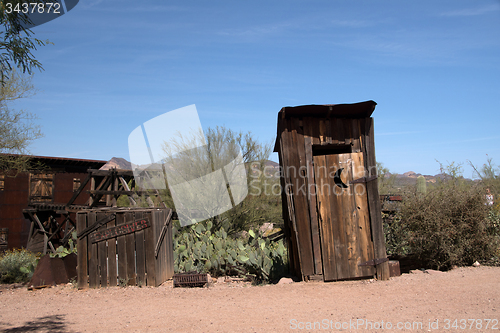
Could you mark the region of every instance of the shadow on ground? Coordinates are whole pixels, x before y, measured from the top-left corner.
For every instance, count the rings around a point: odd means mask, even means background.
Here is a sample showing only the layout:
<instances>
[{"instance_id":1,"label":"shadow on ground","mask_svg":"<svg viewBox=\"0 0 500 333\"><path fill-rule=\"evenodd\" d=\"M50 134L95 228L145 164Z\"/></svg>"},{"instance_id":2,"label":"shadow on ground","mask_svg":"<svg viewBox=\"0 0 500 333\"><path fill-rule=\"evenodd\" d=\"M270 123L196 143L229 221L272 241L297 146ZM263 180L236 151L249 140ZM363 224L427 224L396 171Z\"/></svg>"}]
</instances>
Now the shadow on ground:
<instances>
[{"instance_id":1,"label":"shadow on ground","mask_svg":"<svg viewBox=\"0 0 500 333\"><path fill-rule=\"evenodd\" d=\"M64 322L64 315L52 315L39 318L33 321L29 321L20 326L16 327L8 328L0 331L4 333L17 332L67 332L66 326Z\"/></svg>"}]
</instances>

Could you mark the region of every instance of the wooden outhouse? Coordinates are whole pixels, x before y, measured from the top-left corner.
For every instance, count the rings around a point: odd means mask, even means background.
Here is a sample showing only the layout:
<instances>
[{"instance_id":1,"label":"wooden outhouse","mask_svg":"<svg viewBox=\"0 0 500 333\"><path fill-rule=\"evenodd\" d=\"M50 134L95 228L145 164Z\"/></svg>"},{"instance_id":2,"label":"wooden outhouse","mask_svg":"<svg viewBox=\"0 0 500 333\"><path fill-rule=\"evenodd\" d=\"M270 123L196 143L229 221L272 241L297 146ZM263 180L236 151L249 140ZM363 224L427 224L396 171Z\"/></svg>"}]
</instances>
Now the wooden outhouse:
<instances>
[{"instance_id":1,"label":"wooden outhouse","mask_svg":"<svg viewBox=\"0 0 500 333\"><path fill-rule=\"evenodd\" d=\"M373 120L371 115L377 105L373 100L354 104L320 105L308 105L282 108L278 115L278 132L274 151L278 152L280 165L283 211L291 271L305 280L318 280L331 281L376 276L380 279L388 279L389 275L377 183Z\"/></svg>"}]
</instances>

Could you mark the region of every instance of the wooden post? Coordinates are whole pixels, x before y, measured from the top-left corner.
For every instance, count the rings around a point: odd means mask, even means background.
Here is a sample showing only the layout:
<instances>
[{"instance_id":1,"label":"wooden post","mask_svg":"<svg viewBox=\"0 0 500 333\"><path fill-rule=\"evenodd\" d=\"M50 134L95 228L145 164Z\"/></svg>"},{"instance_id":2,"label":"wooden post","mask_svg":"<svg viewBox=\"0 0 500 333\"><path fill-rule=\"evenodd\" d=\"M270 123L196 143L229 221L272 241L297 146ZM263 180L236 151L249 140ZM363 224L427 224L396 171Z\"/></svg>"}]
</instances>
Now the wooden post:
<instances>
[{"instance_id":1,"label":"wooden post","mask_svg":"<svg viewBox=\"0 0 500 333\"><path fill-rule=\"evenodd\" d=\"M381 259L387 257L383 228L380 202L378 192L378 186L376 181L368 181L366 185L368 197L368 204L370 215L370 221L373 238L375 259ZM374 133L373 118L366 118L364 133L365 143L364 147L366 159L365 160L365 166L367 173L368 171L367 177L371 176L374 172L376 176L376 163L375 154ZM388 262L384 262L376 266L377 278L381 280L389 280L389 271Z\"/></svg>"},{"instance_id":2,"label":"wooden post","mask_svg":"<svg viewBox=\"0 0 500 333\"><path fill-rule=\"evenodd\" d=\"M146 286L146 263L145 246L152 246L152 244L145 244L144 234L145 230L140 230L135 233L136 251L136 256L137 278L137 286ZM135 213L135 220L144 218L145 213L143 211L139 211Z\"/></svg>"},{"instance_id":3,"label":"wooden post","mask_svg":"<svg viewBox=\"0 0 500 333\"><path fill-rule=\"evenodd\" d=\"M81 289L88 288L88 266L87 237L77 238L77 246L78 252L77 256L78 288ZM77 213L77 222L76 220L77 228L77 234L84 230L87 226L87 214L82 212Z\"/></svg>"}]
</instances>

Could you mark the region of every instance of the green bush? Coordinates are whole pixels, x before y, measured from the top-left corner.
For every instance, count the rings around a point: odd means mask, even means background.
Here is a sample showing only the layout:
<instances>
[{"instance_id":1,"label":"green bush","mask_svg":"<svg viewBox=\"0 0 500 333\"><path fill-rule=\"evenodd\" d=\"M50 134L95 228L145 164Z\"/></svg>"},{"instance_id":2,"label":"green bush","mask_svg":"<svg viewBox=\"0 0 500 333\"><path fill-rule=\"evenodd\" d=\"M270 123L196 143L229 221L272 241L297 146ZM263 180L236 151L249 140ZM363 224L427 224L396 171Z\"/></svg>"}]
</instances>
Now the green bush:
<instances>
[{"instance_id":1,"label":"green bush","mask_svg":"<svg viewBox=\"0 0 500 333\"><path fill-rule=\"evenodd\" d=\"M76 245L77 235L76 230L74 230L71 235L73 236L68 241L68 248L66 248L62 245L57 248L55 253L50 252L52 253L49 254L51 258L55 258L55 257L59 258L63 258L72 253L77 253L77 249Z\"/></svg>"},{"instance_id":2,"label":"green bush","mask_svg":"<svg viewBox=\"0 0 500 333\"><path fill-rule=\"evenodd\" d=\"M174 233L174 269L176 273L195 271L201 273L209 273L213 276L230 275L237 275L251 277L254 282L264 282L272 280L286 273L286 264L285 259L287 255L285 247L282 241L272 242L257 235L251 229L246 237L242 238L229 237L223 227L212 232L212 221L196 223Z\"/></svg>"},{"instance_id":3,"label":"green bush","mask_svg":"<svg viewBox=\"0 0 500 333\"><path fill-rule=\"evenodd\" d=\"M485 205L484 194L484 187L467 183L463 178L452 177L451 179L440 183L425 194L418 193L411 193L405 196L400 214L401 224L396 237L400 239L399 248L407 248L408 252L429 266L439 269L448 269L455 265L459 266L470 265L476 261L486 262L494 256L497 249L497 242L498 224L495 228L494 220L489 216L491 209Z\"/></svg>"},{"instance_id":4,"label":"green bush","mask_svg":"<svg viewBox=\"0 0 500 333\"><path fill-rule=\"evenodd\" d=\"M15 249L10 251L6 251L3 255L0 256L0 283L21 283L28 282L32 276L37 263L36 255L24 249Z\"/></svg>"},{"instance_id":5,"label":"green bush","mask_svg":"<svg viewBox=\"0 0 500 333\"><path fill-rule=\"evenodd\" d=\"M383 227L385 236L386 248L387 255L396 255L403 256L407 255L409 250L408 245L406 230L403 223L402 223L400 214L388 214L382 213Z\"/></svg>"}]
</instances>

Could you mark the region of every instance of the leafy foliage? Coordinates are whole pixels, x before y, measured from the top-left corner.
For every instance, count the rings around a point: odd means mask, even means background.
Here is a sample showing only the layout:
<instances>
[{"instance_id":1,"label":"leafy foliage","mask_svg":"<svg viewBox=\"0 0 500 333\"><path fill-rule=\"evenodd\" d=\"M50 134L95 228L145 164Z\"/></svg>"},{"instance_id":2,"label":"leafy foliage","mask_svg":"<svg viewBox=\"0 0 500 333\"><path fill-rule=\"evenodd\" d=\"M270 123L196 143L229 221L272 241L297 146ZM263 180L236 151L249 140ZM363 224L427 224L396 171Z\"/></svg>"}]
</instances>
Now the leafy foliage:
<instances>
[{"instance_id":1,"label":"leafy foliage","mask_svg":"<svg viewBox=\"0 0 500 333\"><path fill-rule=\"evenodd\" d=\"M475 175L481 179L481 183L487 188L491 190L491 192L497 199L500 194L500 168L493 162L492 158L488 157L486 162L481 167L473 166L472 162L468 161L469 165L474 168ZM497 204L497 209L500 209L500 199Z\"/></svg>"},{"instance_id":2,"label":"leafy foliage","mask_svg":"<svg viewBox=\"0 0 500 333\"><path fill-rule=\"evenodd\" d=\"M68 243L69 247L67 248L61 245L56 249L56 253L50 253L50 257L53 258L55 257L62 258L72 253L77 253L77 248L75 243L77 239L77 235L76 230L72 232L72 238L68 240Z\"/></svg>"},{"instance_id":3,"label":"leafy foliage","mask_svg":"<svg viewBox=\"0 0 500 333\"><path fill-rule=\"evenodd\" d=\"M231 236L252 228L257 228L265 222L282 224L281 205L281 194L280 189L272 191L273 186L279 185L279 178L266 172L267 163L271 150L271 145L258 142L251 133L236 132L225 127L210 128L204 133L198 133L194 138L185 138L180 135L163 146L165 153L168 157L164 160L180 175L180 179L188 180L197 178L224 167L230 163L241 153L247 173L248 195L242 202L233 206L230 210L210 218L212 232L222 229ZM169 189L161 191L162 200L170 207L174 207L172 196ZM202 210L206 207L201 201L196 209ZM211 201L207 205L207 212L212 208ZM227 188L218 188L226 194ZM187 149L194 146L200 147L196 149ZM215 199L223 196L214 195ZM172 151L180 152L174 155Z\"/></svg>"},{"instance_id":4,"label":"leafy foliage","mask_svg":"<svg viewBox=\"0 0 500 333\"><path fill-rule=\"evenodd\" d=\"M256 282L269 281L283 274L286 269L285 261L286 251L282 241L272 242L257 235L253 230L249 230L246 238L231 238L222 227L212 233L212 221L198 223L184 228L182 232L174 232L178 235L174 239L174 269L176 273L195 271L202 273L209 273L213 276L229 275L234 274L250 277Z\"/></svg>"},{"instance_id":5,"label":"leafy foliage","mask_svg":"<svg viewBox=\"0 0 500 333\"><path fill-rule=\"evenodd\" d=\"M12 110L9 105L19 99L30 97L34 94L35 90L31 82L31 77L26 77L21 75L15 71L12 71L8 79L3 86L0 86L0 152L7 155L0 155L0 168L4 170L13 170L22 171L32 167L29 163L29 156L9 155L9 154L28 154L28 146L35 140L42 136L39 126L34 123L36 117L30 113L23 110Z\"/></svg>"},{"instance_id":6,"label":"leafy foliage","mask_svg":"<svg viewBox=\"0 0 500 333\"><path fill-rule=\"evenodd\" d=\"M386 249L387 255L398 255L403 256L408 254L408 244L405 226L402 222L400 214L392 215L382 213L383 226L385 237Z\"/></svg>"},{"instance_id":7,"label":"leafy foliage","mask_svg":"<svg viewBox=\"0 0 500 333\"><path fill-rule=\"evenodd\" d=\"M19 68L25 73L32 74L34 69L43 70L41 63L33 56L32 51L36 50L38 46L44 46L50 43L48 40L44 41L32 37L33 33L30 29L26 29L22 26L27 23L31 23L29 16L25 13L14 11L9 13L5 10L7 2L11 3L14 7L18 4L29 2L41 2L41 0L32 1L20 0L2 0L0 3L0 23L4 29L0 33L0 65L2 72L0 77L2 85L10 78L9 72L15 67Z\"/></svg>"},{"instance_id":8,"label":"leafy foliage","mask_svg":"<svg viewBox=\"0 0 500 333\"><path fill-rule=\"evenodd\" d=\"M37 263L36 255L24 249L16 249L7 251L2 255L0 257L0 283L21 283L28 282L32 276Z\"/></svg>"},{"instance_id":9,"label":"leafy foliage","mask_svg":"<svg viewBox=\"0 0 500 333\"><path fill-rule=\"evenodd\" d=\"M390 194L394 194L395 175L390 174L389 168L384 167L383 163L377 162L376 167L377 165L377 172L378 178L377 178L379 194L383 195Z\"/></svg>"}]
</instances>

